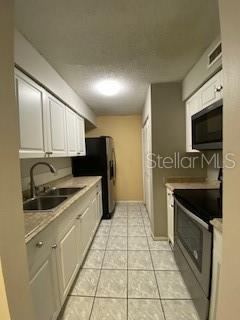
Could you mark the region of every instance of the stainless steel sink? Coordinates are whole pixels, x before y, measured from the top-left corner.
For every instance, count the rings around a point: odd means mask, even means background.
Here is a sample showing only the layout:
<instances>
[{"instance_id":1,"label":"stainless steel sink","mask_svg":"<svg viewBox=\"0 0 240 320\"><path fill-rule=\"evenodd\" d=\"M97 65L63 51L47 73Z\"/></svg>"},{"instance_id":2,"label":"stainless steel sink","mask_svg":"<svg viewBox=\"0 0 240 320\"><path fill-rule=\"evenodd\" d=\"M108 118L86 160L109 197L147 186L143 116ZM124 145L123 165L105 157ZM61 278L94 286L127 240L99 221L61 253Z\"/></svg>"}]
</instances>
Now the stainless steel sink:
<instances>
[{"instance_id":1,"label":"stainless steel sink","mask_svg":"<svg viewBox=\"0 0 240 320\"><path fill-rule=\"evenodd\" d=\"M43 197L38 197L30 199L23 203L23 209L27 211L45 211L50 210L55 208L61 203L67 199L67 197L65 196L57 197L51 197L45 196Z\"/></svg>"},{"instance_id":2,"label":"stainless steel sink","mask_svg":"<svg viewBox=\"0 0 240 320\"><path fill-rule=\"evenodd\" d=\"M68 196L72 195L85 188L87 186L84 186L82 187L63 188L54 188L50 189L43 194L41 195L44 196Z\"/></svg>"}]
</instances>

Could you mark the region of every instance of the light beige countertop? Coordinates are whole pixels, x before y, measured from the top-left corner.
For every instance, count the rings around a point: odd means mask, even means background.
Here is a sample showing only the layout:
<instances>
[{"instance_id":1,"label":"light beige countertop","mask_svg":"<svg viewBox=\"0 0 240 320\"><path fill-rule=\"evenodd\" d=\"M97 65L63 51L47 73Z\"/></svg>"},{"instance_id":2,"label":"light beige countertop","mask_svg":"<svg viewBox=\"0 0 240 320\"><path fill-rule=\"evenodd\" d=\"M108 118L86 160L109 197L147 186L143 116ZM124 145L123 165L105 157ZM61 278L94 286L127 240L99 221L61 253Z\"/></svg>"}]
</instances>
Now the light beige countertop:
<instances>
[{"instance_id":1,"label":"light beige countertop","mask_svg":"<svg viewBox=\"0 0 240 320\"><path fill-rule=\"evenodd\" d=\"M71 176L54 184L57 187L77 187L86 186L86 187L67 199L59 205L54 209L50 211L32 211L24 212L25 234L25 243L29 242L35 236L46 227L59 216L71 205L77 200L83 196L95 185L101 180L101 176L83 177L73 177Z\"/></svg>"},{"instance_id":2,"label":"light beige countertop","mask_svg":"<svg viewBox=\"0 0 240 320\"><path fill-rule=\"evenodd\" d=\"M207 181L195 181L183 182L185 181L177 182L168 182L165 184L168 189L172 191L173 191L176 189L218 189L220 185L219 182L220 181L209 181L205 180Z\"/></svg>"},{"instance_id":3,"label":"light beige countertop","mask_svg":"<svg viewBox=\"0 0 240 320\"><path fill-rule=\"evenodd\" d=\"M216 218L210 221L210 222L214 227L215 228L220 232L222 233L223 231L223 222L222 218Z\"/></svg>"}]
</instances>

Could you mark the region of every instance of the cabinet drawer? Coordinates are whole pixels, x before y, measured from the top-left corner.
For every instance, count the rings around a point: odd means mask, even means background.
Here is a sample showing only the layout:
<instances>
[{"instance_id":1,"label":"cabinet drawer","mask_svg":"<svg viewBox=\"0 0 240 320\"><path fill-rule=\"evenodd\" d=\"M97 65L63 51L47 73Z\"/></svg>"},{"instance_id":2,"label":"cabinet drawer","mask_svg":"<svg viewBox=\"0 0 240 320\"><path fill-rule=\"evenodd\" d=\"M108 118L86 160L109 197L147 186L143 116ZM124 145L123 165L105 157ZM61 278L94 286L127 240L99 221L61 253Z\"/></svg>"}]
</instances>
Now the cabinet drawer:
<instances>
[{"instance_id":1,"label":"cabinet drawer","mask_svg":"<svg viewBox=\"0 0 240 320\"><path fill-rule=\"evenodd\" d=\"M77 217L81 216L92 200L96 192L96 189L94 189L87 193L87 194L80 198L69 207L64 212L58 219L57 224L57 235L58 239L68 230L70 225L75 221Z\"/></svg>"},{"instance_id":2,"label":"cabinet drawer","mask_svg":"<svg viewBox=\"0 0 240 320\"><path fill-rule=\"evenodd\" d=\"M27 249L28 263L30 278L34 275L39 268L44 262L52 249L52 248L56 243L56 236L54 231L53 224L51 224L30 241L27 245Z\"/></svg>"}]
</instances>

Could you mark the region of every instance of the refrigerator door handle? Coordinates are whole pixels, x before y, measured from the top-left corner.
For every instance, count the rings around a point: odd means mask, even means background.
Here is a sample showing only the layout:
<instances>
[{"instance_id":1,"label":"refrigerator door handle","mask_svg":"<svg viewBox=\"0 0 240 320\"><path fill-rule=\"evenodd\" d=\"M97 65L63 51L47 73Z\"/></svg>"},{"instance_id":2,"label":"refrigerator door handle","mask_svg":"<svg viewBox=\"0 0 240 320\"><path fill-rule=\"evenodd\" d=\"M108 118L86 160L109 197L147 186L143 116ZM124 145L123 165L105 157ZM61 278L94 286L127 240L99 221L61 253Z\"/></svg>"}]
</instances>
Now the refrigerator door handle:
<instances>
[{"instance_id":1,"label":"refrigerator door handle","mask_svg":"<svg viewBox=\"0 0 240 320\"><path fill-rule=\"evenodd\" d=\"M113 148L113 183L115 186L116 182L116 160L115 151Z\"/></svg>"}]
</instances>

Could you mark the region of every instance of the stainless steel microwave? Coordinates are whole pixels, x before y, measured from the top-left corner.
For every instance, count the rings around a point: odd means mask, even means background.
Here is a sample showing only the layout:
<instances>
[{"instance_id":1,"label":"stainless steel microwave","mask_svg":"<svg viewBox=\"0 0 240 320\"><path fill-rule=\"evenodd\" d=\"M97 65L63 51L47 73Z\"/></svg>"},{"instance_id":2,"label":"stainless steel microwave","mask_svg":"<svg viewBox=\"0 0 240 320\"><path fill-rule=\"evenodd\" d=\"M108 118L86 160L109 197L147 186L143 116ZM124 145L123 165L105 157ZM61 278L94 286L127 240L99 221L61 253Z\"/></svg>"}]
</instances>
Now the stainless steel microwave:
<instances>
[{"instance_id":1,"label":"stainless steel microwave","mask_svg":"<svg viewBox=\"0 0 240 320\"><path fill-rule=\"evenodd\" d=\"M197 113L192 116L192 148L199 150L213 150L222 149L223 132L223 100L221 99Z\"/></svg>"}]
</instances>

